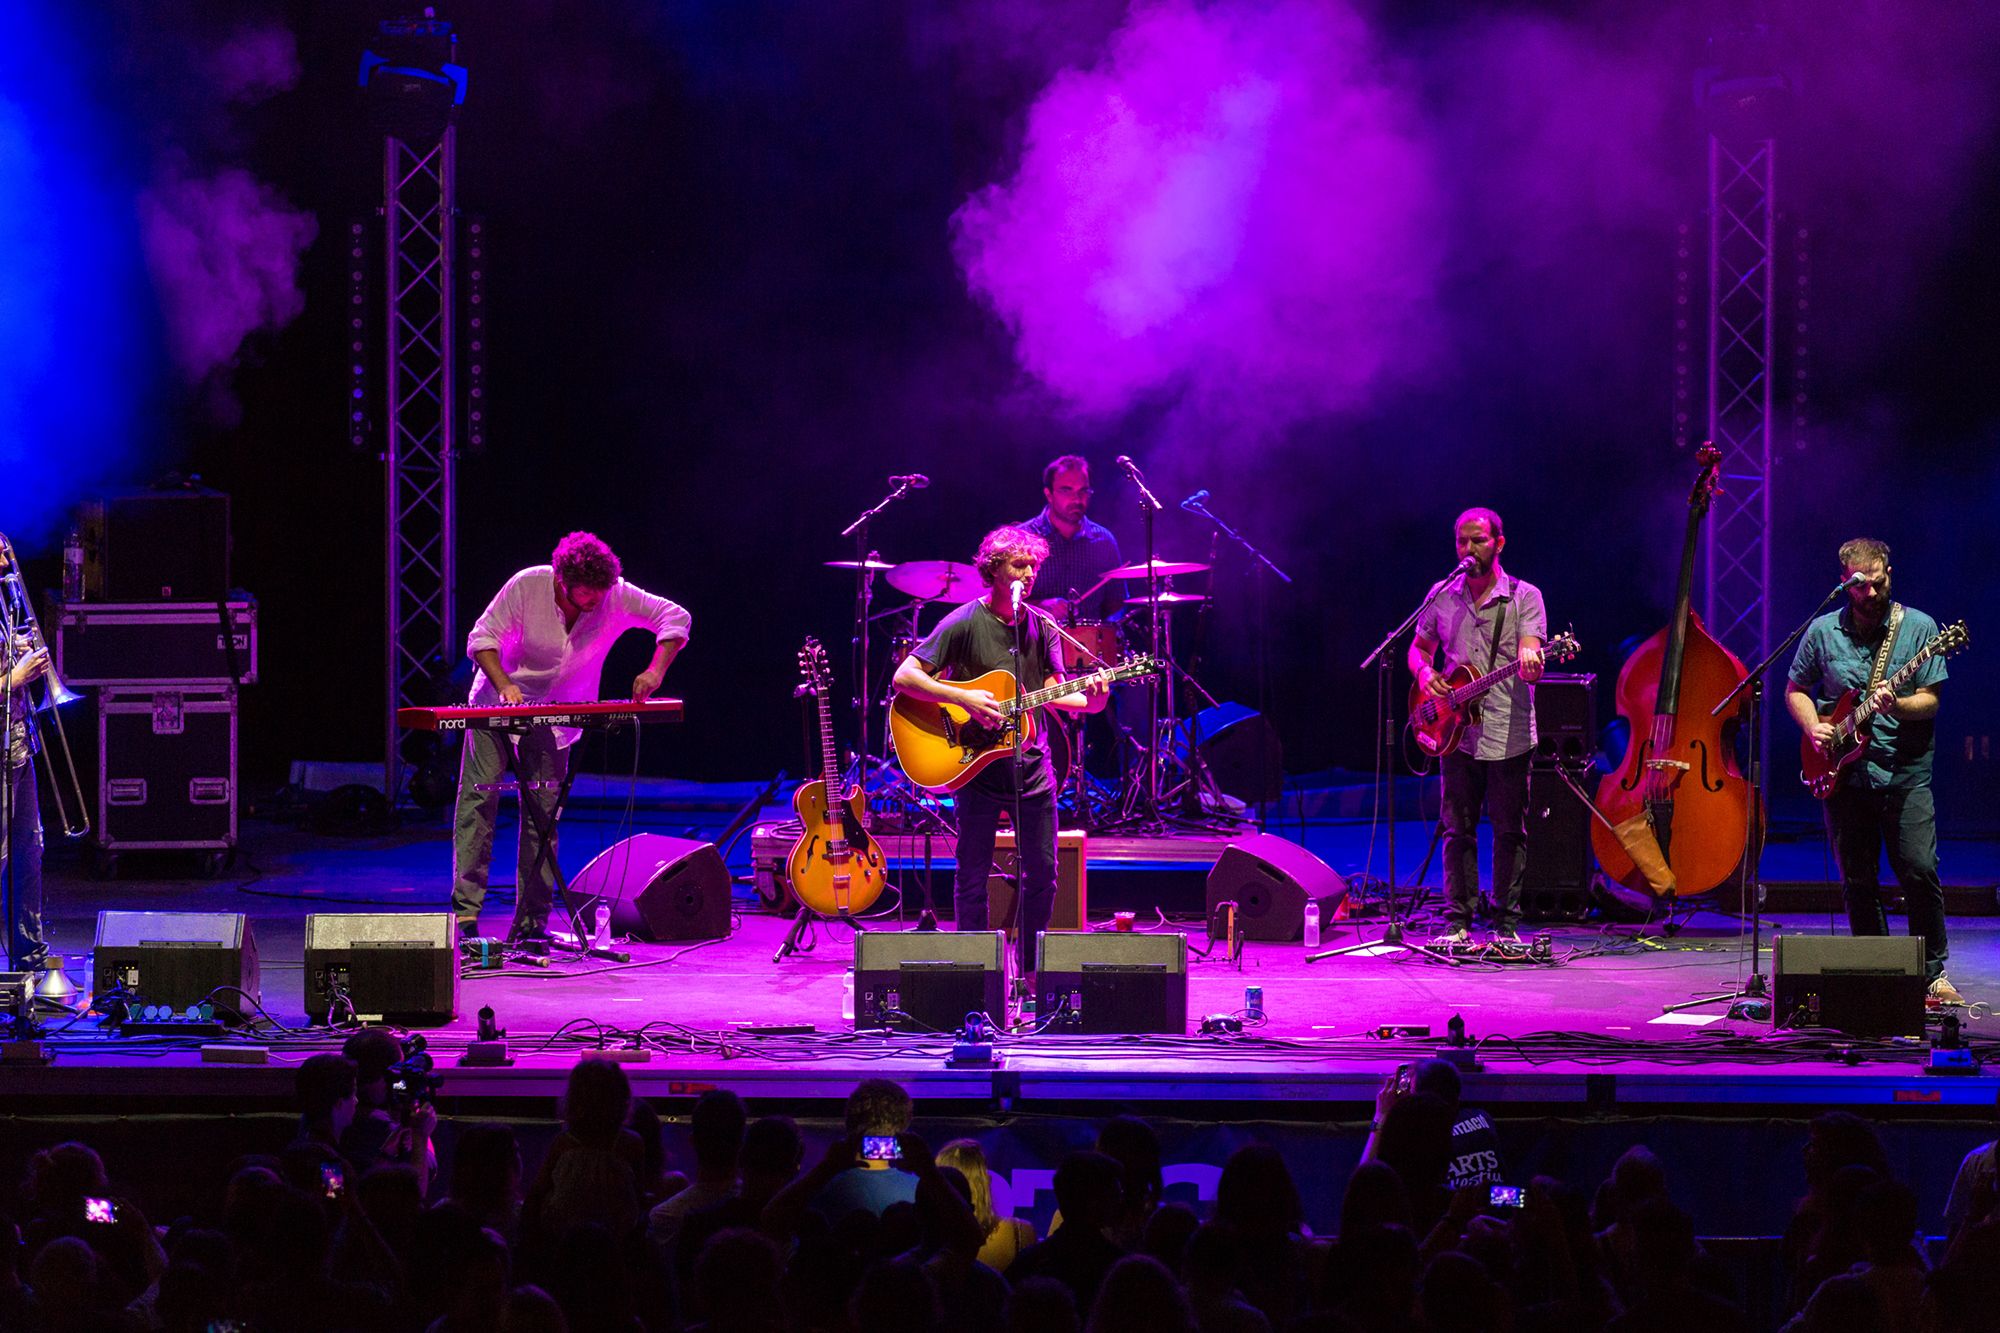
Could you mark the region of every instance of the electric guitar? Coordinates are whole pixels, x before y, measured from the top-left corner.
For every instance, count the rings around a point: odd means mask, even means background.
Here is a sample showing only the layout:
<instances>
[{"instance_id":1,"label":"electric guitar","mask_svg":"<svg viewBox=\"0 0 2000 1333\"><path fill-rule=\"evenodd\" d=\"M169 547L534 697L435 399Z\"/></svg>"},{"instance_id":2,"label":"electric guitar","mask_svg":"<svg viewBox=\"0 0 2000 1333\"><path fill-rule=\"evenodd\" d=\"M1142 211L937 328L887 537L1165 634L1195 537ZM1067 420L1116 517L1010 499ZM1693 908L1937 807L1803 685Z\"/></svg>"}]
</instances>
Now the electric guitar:
<instances>
[{"instance_id":1,"label":"electric guitar","mask_svg":"<svg viewBox=\"0 0 2000 1333\"><path fill-rule=\"evenodd\" d=\"M1867 747L1870 724L1877 710L1868 702L1864 689L1848 689L1820 717L1834 726L1834 733L1823 751L1807 734L1801 741L1801 779L1817 799L1828 800L1838 784L1843 770L1861 757ZM1943 629L1903 666L1882 683L1899 695L1921 666L1934 657L1949 656L1969 645L1968 631L1962 621Z\"/></svg>"},{"instance_id":2,"label":"electric guitar","mask_svg":"<svg viewBox=\"0 0 2000 1333\"><path fill-rule=\"evenodd\" d=\"M1041 689L1022 694L1013 673L1001 668L968 680L951 682L969 689L990 691L1008 717L997 729L976 721L964 707L898 695L891 705L890 726L899 765L912 782L930 791L956 791L993 762L1012 755L1021 742L1032 740L1040 731L1035 712L1050 703L1099 682L1107 685L1157 674L1161 668L1151 657L1139 656L1101 670Z\"/></svg>"},{"instance_id":3,"label":"electric guitar","mask_svg":"<svg viewBox=\"0 0 2000 1333\"><path fill-rule=\"evenodd\" d=\"M831 678L823 645L809 636L798 655L803 678L799 693L816 696L822 753L821 777L799 786L792 801L803 830L787 855L787 874L793 893L803 907L824 916L844 916L863 912L873 905L886 885L885 859L881 847L870 838L863 824L862 793L845 796L833 734L830 704Z\"/></svg>"},{"instance_id":4,"label":"electric guitar","mask_svg":"<svg viewBox=\"0 0 2000 1333\"><path fill-rule=\"evenodd\" d=\"M1433 695L1420 684L1413 684L1409 698L1409 727L1419 747L1433 758L1457 749L1466 727L1478 719L1479 697L1520 672L1518 659L1477 678L1469 666L1459 665L1443 677L1449 692L1442 696ZM1577 655L1581 645L1573 632L1566 632L1543 644L1544 662L1559 663Z\"/></svg>"}]
</instances>

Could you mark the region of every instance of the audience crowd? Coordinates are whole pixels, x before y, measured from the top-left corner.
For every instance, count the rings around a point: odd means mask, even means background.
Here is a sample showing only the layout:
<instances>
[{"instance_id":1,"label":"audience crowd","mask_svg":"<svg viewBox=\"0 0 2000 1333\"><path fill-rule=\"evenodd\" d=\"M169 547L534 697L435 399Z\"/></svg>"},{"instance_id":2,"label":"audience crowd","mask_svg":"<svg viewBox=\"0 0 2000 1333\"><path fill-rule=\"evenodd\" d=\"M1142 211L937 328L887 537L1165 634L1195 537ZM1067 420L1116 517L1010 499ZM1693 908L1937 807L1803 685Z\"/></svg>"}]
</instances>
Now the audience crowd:
<instances>
[{"instance_id":1,"label":"audience crowd","mask_svg":"<svg viewBox=\"0 0 2000 1333\"><path fill-rule=\"evenodd\" d=\"M530 1173L509 1126L463 1127L440 1174L430 1104L396 1083L400 1043L376 1030L298 1070L299 1134L282 1153L238 1158L201 1211L158 1226L117 1188L95 1150L73 1141L37 1153L0 1219L0 1330L28 1333L313 1333L354 1330L784 1333L1066 1333L1442 1333L1683 1330L1723 1333L1754 1327L1728 1269L1700 1244L1662 1161L1635 1146L1592 1192L1552 1178L1510 1181L1492 1124L1461 1102L1456 1070L1427 1061L1386 1082L1360 1164L1346 1180L1337 1235L1312 1235L1294 1177L1275 1148L1246 1145L1227 1159L1208 1215L1165 1197L1159 1141L1144 1119L1121 1115L1102 1124L1094 1149L1069 1153L1053 1173L1057 1213L1045 1237L1022 1218L999 1215L983 1149L969 1138L932 1146L912 1131L912 1101L897 1083L869 1078L847 1100L844 1135L809 1164L798 1127L784 1115L751 1119L736 1093L710 1090L691 1111L691 1161L666 1161L659 1119L615 1062L585 1057L570 1074L558 1135ZM1982 1287L2000 1267L1994 1144L1968 1155L1954 1185L1936 1261L1919 1245L1917 1206L1867 1121L1834 1112L1813 1120L1804 1154L1806 1186L1783 1240L1783 1332L2000 1330L2000 1302Z\"/></svg>"}]
</instances>

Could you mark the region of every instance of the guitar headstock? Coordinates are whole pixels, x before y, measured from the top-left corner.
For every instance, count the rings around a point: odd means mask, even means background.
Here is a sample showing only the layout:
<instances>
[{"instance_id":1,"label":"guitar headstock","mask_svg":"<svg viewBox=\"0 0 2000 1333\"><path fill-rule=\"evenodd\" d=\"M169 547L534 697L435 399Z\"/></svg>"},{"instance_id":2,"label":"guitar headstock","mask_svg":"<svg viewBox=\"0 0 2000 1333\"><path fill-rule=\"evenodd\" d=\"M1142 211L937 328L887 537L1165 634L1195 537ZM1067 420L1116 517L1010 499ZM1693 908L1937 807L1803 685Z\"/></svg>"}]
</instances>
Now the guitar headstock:
<instances>
[{"instance_id":1,"label":"guitar headstock","mask_svg":"<svg viewBox=\"0 0 2000 1333\"><path fill-rule=\"evenodd\" d=\"M1718 482L1721 451L1710 441L1705 441L1698 450L1697 459L1700 469L1689 495L1688 506L1698 513L1706 513L1719 486Z\"/></svg>"},{"instance_id":2,"label":"guitar headstock","mask_svg":"<svg viewBox=\"0 0 2000 1333\"><path fill-rule=\"evenodd\" d=\"M803 682L798 693L825 697L831 689L831 676L824 647L815 637L807 637L797 655Z\"/></svg>"},{"instance_id":3,"label":"guitar headstock","mask_svg":"<svg viewBox=\"0 0 2000 1333\"><path fill-rule=\"evenodd\" d=\"M1935 656L1949 656L1969 646L1969 634L1964 621L1958 621L1940 631L1927 647Z\"/></svg>"},{"instance_id":4,"label":"guitar headstock","mask_svg":"<svg viewBox=\"0 0 2000 1333\"><path fill-rule=\"evenodd\" d=\"M1161 667L1158 660L1146 653L1128 657L1109 669L1114 680L1126 680L1159 673Z\"/></svg>"},{"instance_id":5,"label":"guitar headstock","mask_svg":"<svg viewBox=\"0 0 2000 1333\"><path fill-rule=\"evenodd\" d=\"M1572 630L1568 630L1544 643L1543 650L1545 661L1554 662L1566 662L1581 652L1581 642Z\"/></svg>"}]
</instances>

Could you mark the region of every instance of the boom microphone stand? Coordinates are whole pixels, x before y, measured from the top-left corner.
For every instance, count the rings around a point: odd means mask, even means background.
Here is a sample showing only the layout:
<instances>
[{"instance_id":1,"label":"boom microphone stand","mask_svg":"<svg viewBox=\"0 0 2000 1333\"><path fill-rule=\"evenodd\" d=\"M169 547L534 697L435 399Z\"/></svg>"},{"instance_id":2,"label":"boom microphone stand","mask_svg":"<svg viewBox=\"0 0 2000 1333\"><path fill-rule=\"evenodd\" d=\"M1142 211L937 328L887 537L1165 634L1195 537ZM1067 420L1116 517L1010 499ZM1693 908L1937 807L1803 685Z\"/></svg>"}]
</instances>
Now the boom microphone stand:
<instances>
[{"instance_id":1,"label":"boom microphone stand","mask_svg":"<svg viewBox=\"0 0 2000 1333\"><path fill-rule=\"evenodd\" d=\"M1749 784L1756 801L1746 830L1742 869L1742 890L1752 921L1748 974L1739 990L1722 992L1662 1007L1668 1013L1724 1001L1731 1002L1730 1018L1739 1017L1739 1009L1766 999L1769 993L1761 967L1761 914L1766 895L1759 871L1765 844L1765 820L1768 808L1762 723L1765 675L1778 659L1790 651L1817 617L1862 576L1852 576L1832 589L1771 653L1746 673L1712 710L1711 716L1721 716L1737 697L1748 690L1749 705L1744 725L1748 728Z\"/></svg>"},{"instance_id":2,"label":"boom microphone stand","mask_svg":"<svg viewBox=\"0 0 2000 1333\"><path fill-rule=\"evenodd\" d=\"M856 586L854 647L856 659L853 672L856 694L853 701L857 717L856 755L860 756L857 783L865 798L868 776L867 768L872 749L871 743L872 685L868 673L873 577L878 556L868 548L868 526L875 517L913 490L925 489L930 479L920 474L890 476L892 489L884 498L861 514L839 533L841 537L854 536L856 544Z\"/></svg>"},{"instance_id":3,"label":"boom microphone stand","mask_svg":"<svg viewBox=\"0 0 2000 1333\"><path fill-rule=\"evenodd\" d=\"M1386 787L1387 850L1388 866L1386 894L1390 918L1378 943L1343 946L1307 955L1307 963L1334 956L1399 950L1418 954L1456 966L1464 961L1446 952L1426 945L1412 945L1405 940L1403 922L1398 918L1395 849L1395 767L1398 732L1396 723L1389 651L1447 589L1462 581L1475 562L1468 556L1362 661L1360 670L1376 667L1378 708L1382 723L1376 756L1378 793ZM1378 815L1383 813L1384 800L1378 796Z\"/></svg>"}]
</instances>

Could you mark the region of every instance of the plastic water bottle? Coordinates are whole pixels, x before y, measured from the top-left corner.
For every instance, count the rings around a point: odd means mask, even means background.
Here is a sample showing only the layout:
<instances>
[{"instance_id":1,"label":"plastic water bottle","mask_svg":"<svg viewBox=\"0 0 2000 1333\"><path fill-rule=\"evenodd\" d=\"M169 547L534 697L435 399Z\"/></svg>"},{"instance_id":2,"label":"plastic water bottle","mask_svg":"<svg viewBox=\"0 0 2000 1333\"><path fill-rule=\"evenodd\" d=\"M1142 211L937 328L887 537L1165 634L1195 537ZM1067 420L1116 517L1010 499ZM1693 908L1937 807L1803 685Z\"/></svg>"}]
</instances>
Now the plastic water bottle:
<instances>
[{"instance_id":1,"label":"plastic water bottle","mask_svg":"<svg viewBox=\"0 0 2000 1333\"><path fill-rule=\"evenodd\" d=\"M1318 900L1309 900L1304 906L1303 931L1304 947L1308 950L1318 950L1321 946L1321 918Z\"/></svg>"},{"instance_id":2,"label":"plastic water bottle","mask_svg":"<svg viewBox=\"0 0 2000 1333\"><path fill-rule=\"evenodd\" d=\"M84 552L80 530L72 525L65 538L63 548L62 596L65 602L81 602L84 597Z\"/></svg>"},{"instance_id":3,"label":"plastic water bottle","mask_svg":"<svg viewBox=\"0 0 2000 1333\"><path fill-rule=\"evenodd\" d=\"M595 909L594 948L605 949L610 948L611 940L610 924L611 912L607 903L600 901Z\"/></svg>"},{"instance_id":4,"label":"plastic water bottle","mask_svg":"<svg viewBox=\"0 0 2000 1333\"><path fill-rule=\"evenodd\" d=\"M841 1015L844 1020L852 1021L855 1017L855 977L853 969L849 967L844 974Z\"/></svg>"}]
</instances>

